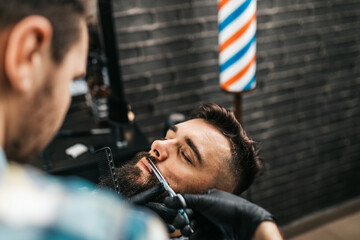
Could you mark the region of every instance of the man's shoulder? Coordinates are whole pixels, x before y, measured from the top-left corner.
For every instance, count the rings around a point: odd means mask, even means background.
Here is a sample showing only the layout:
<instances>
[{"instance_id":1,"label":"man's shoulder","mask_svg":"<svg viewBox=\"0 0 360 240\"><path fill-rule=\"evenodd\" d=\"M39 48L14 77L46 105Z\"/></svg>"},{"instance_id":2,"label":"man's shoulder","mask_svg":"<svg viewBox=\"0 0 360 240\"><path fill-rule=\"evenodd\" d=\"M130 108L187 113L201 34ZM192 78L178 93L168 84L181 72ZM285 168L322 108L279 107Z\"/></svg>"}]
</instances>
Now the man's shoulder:
<instances>
[{"instance_id":1,"label":"man's shoulder","mask_svg":"<svg viewBox=\"0 0 360 240\"><path fill-rule=\"evenodd\" d=\"M88 182L77 178L61 179L43 173L33 168L10 164L7 171L1 176L0 183L0 199L3 201L0 205L0 233L5 233L10 229L14 229L11 234L17 233L16 230L30 230L32 234L41 234L29 239L38 239L49 233L65 237L69 239L75 238L88 239L115 239L120 236L124 239L131 235L136 237L133 239L143 239L151 233L150 222L154 221L159 223L154 230L159 229L160 237L162 232L162 225L158 219L147 213L135 208L122 199L117 195L106 190L98 189L92 184Z\"/></svg>"}]
</instances>

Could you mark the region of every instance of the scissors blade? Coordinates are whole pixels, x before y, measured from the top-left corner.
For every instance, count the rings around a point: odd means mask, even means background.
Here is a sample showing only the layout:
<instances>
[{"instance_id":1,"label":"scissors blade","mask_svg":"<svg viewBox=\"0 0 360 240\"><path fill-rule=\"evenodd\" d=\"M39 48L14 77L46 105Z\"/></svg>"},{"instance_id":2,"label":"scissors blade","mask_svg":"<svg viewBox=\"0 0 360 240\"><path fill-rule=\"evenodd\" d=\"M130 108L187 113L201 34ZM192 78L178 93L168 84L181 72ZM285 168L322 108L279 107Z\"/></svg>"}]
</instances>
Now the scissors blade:
<instances>
[{"instance_id":1,"label":"scissors blade","mask_svg":"<svg viewBox=\"0 0 360 240\"><path fill-rule=\"evenodd\" d=\"M175 196L177 194L174 191L167 182L158 169L154 163L149 159L147 159L150 165L150 166L154 172L156 176L160 182L161 183L162 183L165 189L169 193L171 197Z\"/></svg>"},{"instance_id":2,"label":"scissors blade","mask_svg":"<svg viewBox=\"0 0 360 240\"><path fill-rule=\"evenodd\" d=\"M175 197L176 195L175 191L172 189L160 172L156 166L151 160L152 159L147 158L148 162L149 162L150 166L158 179L165 189L169 194L171 197ZM183 217L184 215L185 220L188 225L190 225L190 223L189 218L184 209L179 209L181 210L178 210ZM190 230L192 234L194 232L192 228L190 226Z\"/></svg>"}]
</instances>

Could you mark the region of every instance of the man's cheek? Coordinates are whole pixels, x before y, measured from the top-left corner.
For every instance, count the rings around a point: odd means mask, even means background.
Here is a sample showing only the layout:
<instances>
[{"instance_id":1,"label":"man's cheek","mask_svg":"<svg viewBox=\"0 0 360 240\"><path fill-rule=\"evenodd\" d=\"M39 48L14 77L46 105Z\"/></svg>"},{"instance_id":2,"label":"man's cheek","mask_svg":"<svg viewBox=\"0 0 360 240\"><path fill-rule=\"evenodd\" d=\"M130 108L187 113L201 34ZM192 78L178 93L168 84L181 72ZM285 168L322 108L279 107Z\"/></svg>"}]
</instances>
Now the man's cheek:
<instances>
[{"instance_id":1,"label":"man's cheek","mask_svg":"<svg viewBox=\"0 0 360 240\"><path fill-rule=\"evenodd\" d=\"M151 179L152 177L153 179L152 175L147 174L140 170L138 181L139 184L143 184L143 185L148 183ZM140 169L139 166L138 168Z\"/></svg>"},{"instance_id":2,"label":"man's cheek","mask_svg":"<svg viewBox=\"0 0 360 240\"><path fill-rule=\"evenodd\" d=\"M191 189L192 185L191 183L193 180L195 176L186 169L184 169L178 166L172 166L168 167L167 165L160 165L159 163L158 167L165 179L169 184L172 189L177 193L188 193Z\"/></svg>"},{"instance_id":3,"label":"man's cheek","mask_svg":"<svg viewBox=\"0 0 360 240\"><path fill-rule=\"evenodd\" d=\"M164 177L167 181L172 189L177 193L186 193L187 185L189 184L184 184L182 179L179 177L175 175L170 176L172 177Z\"/></svg>"},{"instance_id":4,"label":"man's cheek","mask_svg":"<svg viewBox=\"0 0 360 240\"><path fill-rule=\"evenodd\" d=\"M191 175L185 175L182 177L177 177L173 179L174 183L174 187L173 188L175 192L180 193L186 193L197 194L202 193L207 190L215 187L215 183L212 180L210 176L205 176L205 177L195 173Z\"/></svg>"}]
</instances>

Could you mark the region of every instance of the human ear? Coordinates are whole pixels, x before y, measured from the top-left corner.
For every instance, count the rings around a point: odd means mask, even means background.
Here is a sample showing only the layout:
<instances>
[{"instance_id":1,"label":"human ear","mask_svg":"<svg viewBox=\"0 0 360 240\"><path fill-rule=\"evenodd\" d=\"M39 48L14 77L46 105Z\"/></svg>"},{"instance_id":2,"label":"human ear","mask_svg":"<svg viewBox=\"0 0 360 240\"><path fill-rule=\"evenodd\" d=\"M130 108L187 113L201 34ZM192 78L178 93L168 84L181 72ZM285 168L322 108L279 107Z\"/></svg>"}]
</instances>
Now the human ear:
<instances>
[{"instance_id":1,"label":"human ear","mask_svg":"<svg viewBox=\"0 0 360 240\"><path fill-rule=\"evenodd\" d=\"M42 64L44 56L45 48L50 48L52 33L52 26L49 20L45 17L34 15L35 16L30 16L23 19L12 27L9 34L4 56L4 60L5 73L12 89L17 92L24 93L30 90L39 77L43 74Z\"/></svg>"}]
</instances>

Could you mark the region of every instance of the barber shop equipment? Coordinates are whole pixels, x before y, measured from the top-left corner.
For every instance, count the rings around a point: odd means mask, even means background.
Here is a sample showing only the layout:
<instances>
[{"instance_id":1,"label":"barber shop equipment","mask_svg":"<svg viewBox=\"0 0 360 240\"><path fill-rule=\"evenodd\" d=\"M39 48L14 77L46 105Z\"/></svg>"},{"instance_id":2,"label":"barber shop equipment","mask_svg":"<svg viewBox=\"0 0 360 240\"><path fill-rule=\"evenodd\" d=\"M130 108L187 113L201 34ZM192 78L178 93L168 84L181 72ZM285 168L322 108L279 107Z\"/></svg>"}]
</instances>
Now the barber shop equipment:
<instances>
[{"instance_id":1,"label":"barber shop equipment","mask_svg":"<svg viewBox=\"0 0 360 240\"><path fill-rule=\"evenodd\" d=\"M108 177L111 178L112 185L111 187L116 193L120 194L120 188L118 180L115 171L115 166L113 157L111 149L108 147L104 147L104 148L97 150L93 155L96 160L98 164L99 170L99 179L101 180Z\"/></svg>"},{"instance_id":2,"label":"barber shop equipment","mask_svg":"<svg viewBox=\"0 0 360 240\"><path fill-rule=\"evenodd\" d=\"M99 178L98 163L94 154L97 150L106 147L112 151L114 166L119 166L130 159L137 152L149 149L149 144L146 138L142 133L134 120L134 115L125 99L120 66L118 65L120 57L117 50L113 15L112 10L112 1L106 0L98 0L97 20L88 26L90 38L87 69L87 74L85 78L75 82L72 87L74 91L72 103L62 126L59 132L35 163L35 165L50 173L57 175L74 175L82 177L97 183Z\"/></svg>"},{"instance_id":3,"label":"barber shop equipment","mask_svg":"<svg viewBox=\"0 0 360 240\"><path fill-rule=\"evenodd\" d=\"M242 93L255 89L256 83L255 81L256 77L256 1L254 0L238 1L234 0L229 1L219 1L218 10L219 38L219 53L220 85L221 89L234 95L234 99L233 103L234 107L234 113L241 124L242 118L241 114L242 110Z\"/></svg>"},{"instance_id":4,"label":"barber shop equipment","mask_svg":"<svg viewBox=\"0 0 360 240\"><path fill-rule=\"evenodd\" d=\"M103 103L100 103L100 106L95 105L95 113L101 114L101 108L108 110L108 114L103 114L105 119L100 118L103 116L98 115L99 120L104 120L109 122L112 126L115 132L116 140L115 140L117 148L122 148L128 145L124 135L123 126L129 123L129 119L128 116L131 110L125 100L123 86L121 80L121 70L118 65L119 59L116 49L115 29L112 11L112 2L107 0L99 0L99 18L100 26L98 29L102 37L99 42L103 51L105 57L100 58L106 63L102 65L100 60L99 62L101 67L106 66L108 68L102 68L97 71L97 73L101 72L107 81L103 81L104 86L108 85L108 91L106 91L106 87L104 87L104 91L105 95L102 98Z\"/></svg>"}]
</instances>

